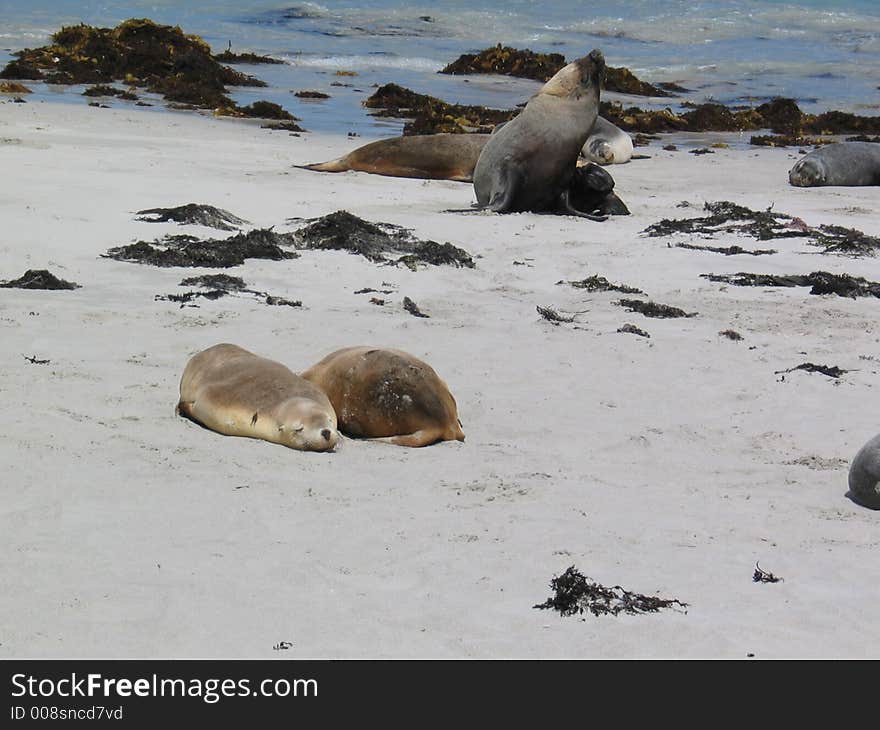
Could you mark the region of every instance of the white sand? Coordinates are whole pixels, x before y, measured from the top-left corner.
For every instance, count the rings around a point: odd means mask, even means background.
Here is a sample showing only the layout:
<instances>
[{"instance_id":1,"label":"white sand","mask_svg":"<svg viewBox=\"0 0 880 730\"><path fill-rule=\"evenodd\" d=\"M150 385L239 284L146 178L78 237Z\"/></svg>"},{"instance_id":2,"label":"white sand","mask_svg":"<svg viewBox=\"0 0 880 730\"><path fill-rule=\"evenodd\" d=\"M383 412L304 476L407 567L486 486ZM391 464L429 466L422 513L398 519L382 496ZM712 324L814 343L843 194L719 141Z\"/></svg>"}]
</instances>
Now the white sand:
<instances>
[{"instance_id":1,"label":"white sand","mask_svg":"<svg viewBox=\"0 0 880 730\"><path fill-rule=\"evenodd\" d=\"M877 300L811 296L806 289L727 288L698 277L700 273L835 271L880 280L878 261L820 255L801 239L766 242L726 235L703 243L779 249L777 256L726 256L667 247L686 237L648 238L639 232L660 218L696 215L704 201L727 200L880 234L876 188L794 189L786 181L797 150L722 150L702 157L650 147L651 158L610 169L633 215L598 224L567 217L447 213L472 203L469 184L300 171L291 165L332 158L368 140L269 132L247 122L40 103L0 103L0 280L42 267L83 286L72 293L0 289L0 457L3 499L0 514L0 657L635 657L863 657L880 655L880 625L875 618L880 579L880 516L846 498L848 459L880 429L874 388L878 378ZM418 450L347 440L335 455L311 454L210 432L174 415L180 373L194 352L224 340L303 369L340 346L364 344L402 348L430 362L448 383L458 403L468 440ZM214 235L207 229L135 222L135 210L192 202L217 205L260 225L290 231L287 218L319 216L343 208L364 218L411 227L418 237L451 242L477 256L477 269L381 267L345 252L306 252L297 261L251 261L230 271L256 289L303 301L304 308L270 307L248 298L197 300L198 309L154 300L155 294L180 293L179 280L210 270L162 269L99 258L110 247L171 232ZM549 581L571 565L602 584L688 602L687 612L577 619L531 608L550 596ZM618 293L589 294L555 283L593 274L646 290L652 300L700 313L691 319L649 319L614 305ZM809 361L852 370L839 381L807 372L773 373ZM536 315L536 304L577 313L577 325L552 326ZM394 288L383 308L352 292L363 287ZM773 585L752 582L755 561L785 580ZM400 305L407 294L432 318L414 319ZM651 340L615 331L627 321L650 331ZM730 327L745 337L737 343L717 335ZM51 359L48 365L30 364L23 356Z\"/></svg>"}]
</instances>

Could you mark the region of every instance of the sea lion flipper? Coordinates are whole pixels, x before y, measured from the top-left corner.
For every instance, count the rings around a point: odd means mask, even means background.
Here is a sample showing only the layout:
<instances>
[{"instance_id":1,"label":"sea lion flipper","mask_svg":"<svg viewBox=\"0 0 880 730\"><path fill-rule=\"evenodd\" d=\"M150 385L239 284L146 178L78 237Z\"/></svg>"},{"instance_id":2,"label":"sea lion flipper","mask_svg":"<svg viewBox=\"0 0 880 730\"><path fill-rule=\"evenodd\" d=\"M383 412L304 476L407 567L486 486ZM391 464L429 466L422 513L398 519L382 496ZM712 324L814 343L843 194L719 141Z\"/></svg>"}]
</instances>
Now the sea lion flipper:
<instances>
[{"instance_id":1,"label":"sea lion flipper","mask_svg":"<svg viewBox=\"0 0 880 730\"><path fill-rule=\"evenodd\" d=\"M492 193L486 207L496 213L508 212L512 209L519 181L521 178L516 167L510 164L499 165L492 189Z\"/></svg>"},{"instance_id":2,"label":"sea lion flipper","mask_svg":"<svg viewBox=\"0 0 880 730\"><path fill-rule=\"evenodd\" d=\"M598 222L603 222L607 220L607 215L593 215L579 210L574 207L570 200L570 193L568 189L559 195L558 204L558 210L566 214L584 218Z\"/></svg>"},{"instance_id":3,"label":"sea lion flipper","mask_svg":"<svg viewBox=\"0 0 880 730\"><path fill-rule=\"evenodd\" d=\"M369 440L416 448L428 446L443 440L443 429L423 429L413 433L401 435L370 439Z\"/></svg>"}]
</instances>

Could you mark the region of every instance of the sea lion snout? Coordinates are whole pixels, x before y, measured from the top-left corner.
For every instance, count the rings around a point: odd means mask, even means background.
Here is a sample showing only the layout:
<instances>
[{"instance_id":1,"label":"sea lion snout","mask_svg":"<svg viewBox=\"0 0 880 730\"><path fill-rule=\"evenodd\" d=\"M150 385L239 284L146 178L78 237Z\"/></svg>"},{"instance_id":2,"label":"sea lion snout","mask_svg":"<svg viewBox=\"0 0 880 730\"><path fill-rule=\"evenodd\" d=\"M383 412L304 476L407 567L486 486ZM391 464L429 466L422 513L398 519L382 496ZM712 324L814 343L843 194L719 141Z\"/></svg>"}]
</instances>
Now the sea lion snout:
<instances>
[{"instance_id":1,"label":"sea lion snout","mask_svg":"<svg viewBox=\"0 0 880 730\"><path fill-rule=\"evenodd\" d=\"M321 432L322 437L326 440L328 441L331 439L332 433L329 429L323 429Z\"/></svg>"}]
</instances>

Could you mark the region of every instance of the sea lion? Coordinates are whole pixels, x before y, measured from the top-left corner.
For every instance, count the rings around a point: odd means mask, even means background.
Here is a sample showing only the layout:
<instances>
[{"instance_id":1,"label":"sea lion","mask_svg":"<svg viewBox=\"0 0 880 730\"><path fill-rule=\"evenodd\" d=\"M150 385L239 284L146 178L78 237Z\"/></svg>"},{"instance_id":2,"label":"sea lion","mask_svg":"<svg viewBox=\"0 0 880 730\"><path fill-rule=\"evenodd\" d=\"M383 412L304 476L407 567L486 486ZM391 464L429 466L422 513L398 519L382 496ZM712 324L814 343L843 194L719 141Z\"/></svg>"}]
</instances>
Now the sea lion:
<instances>
[{"instance_id":1,"label":"sea lion","mask_svg":"<svg viewBox=\"0 0 880 730\"><path fill-rule=\"evenodd\" d=\"M848 477L848 483L851 497L859 504L874 509L880 509L880 433L864 445L857 453L851 464Z\"/></svg>"},{"instance_id":2,"label":"sea lion","mask_svg":"<svg viewBox=\"0 0 880 730\"><path fill-rule=\"evenodd\" d=\"M632 158L634 148L631 136L599 115L581 151L582 157L589 161L600 165L621 164L628 162Z\"/></svg>"},{"instance_id":3,"label":"sea lion","mask_svg":"<svg viewBox=\"0 0 880 730\"><path fill-rule=\"evenodd\" d=\"M569 214L591 218L595 217L576 210L569 202L569 184L576 168L577 159L597 119L600 88L606 63L600 50L594 50L587 56L573 61L558 72L530 99L521 113L490 136L478 159L473 176L477 206L501 213L523 211L538 212L559 209Z\"/></svg>"},{"instance_id":4,"label":"sea lion","mask_svg":"<svg viewBox=\"0 0 880 730\"><path fill-rule=\"evenodd\" d=\"M789 172L790 185L802 187L823 186L859 186L880 185L880 144L867 142L841 142L822 147L811 152L796 163Z\"/></svg>"},{"instance_id":5,"label":"sea lion","mask_svg":"<svg viewBox=\"0 0 880 730\"><path fill-rule=\"evenodd\" d=\"M222 434L261 439L299 450L312 451L331 451L338 442L337 421L334 409L324 392L310 382L296 375L282 364L256 355L236 345L223 343L211 347L193 356L187 364L181 380L178 413Z\"/></svg>"},{"instance_id":6,"label":"sea lion","mask_svg":"<svg viewBox=\"0 0 880 730\"><path fill-rule=\"evenodd\" d=\"M455 134L441 133L432 135L413 135L379 140L362 146L342 157L326 162L300 166L304 169L328 172L337 172L353 170L389 176L426 179L445 179L470 183L478 157L491 135L485 134Z\"/></svg>"},{"instance_id":7,"label":"sea lion","mask_svg":"<svg viewBox=\"0 0 880 730\"><path fill-rule=\"evenodd\" d=\"M573 207L580 211L597 215L629 215L630 211L620 198L613 191L615 183L611 175L601 167L593 162L585 165L579 166L572 177L569 187L569 201Z\"/></svg>"},{"instance_id":8,"label":"sea lion","mask_svg":"<svg viewBox=\"0 0 880 730\"><path fill-rule=\"evenodd\" d=\"M465 440L458 416L456 403L446 385L429 365L409 354L398 350L361 347L345 348L332 353L301 374L303 378L313 383L325 392L337 413L340 430L349 436L375 439L403 446L421 447L445 440Z\"/></svg>"}]
</instances>

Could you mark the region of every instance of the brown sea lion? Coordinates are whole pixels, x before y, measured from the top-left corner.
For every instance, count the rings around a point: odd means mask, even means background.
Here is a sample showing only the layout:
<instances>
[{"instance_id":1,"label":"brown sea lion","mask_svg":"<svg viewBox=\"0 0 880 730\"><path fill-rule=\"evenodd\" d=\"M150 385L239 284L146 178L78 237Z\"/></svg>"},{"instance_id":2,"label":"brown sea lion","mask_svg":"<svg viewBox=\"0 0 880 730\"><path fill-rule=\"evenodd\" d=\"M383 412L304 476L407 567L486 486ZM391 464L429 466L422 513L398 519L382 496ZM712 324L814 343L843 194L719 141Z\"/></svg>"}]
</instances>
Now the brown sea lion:
<instances>
[{"instance_id":1,"label":"brown sea lion","mask_svg":"<svg viewBox=\"0 0 880 730\"><path fill-rule=\"evenodd\" d=\"M389 176L428 179L443 179L470 182L478 158L490 135L484 134L454 134L442 133L431 135L417 135L378 140L360 147L344 156L328 162L299 166L305 169L328 172L337 172L353 170Z\"/></svg>"},{"instance_id":2,"label":"brown sea lion","mask_svg":"<svg viewBox=\"0 0 880 730\"><path fill-rule=\"evenodd\" d=\"M222 434L261 439L299 450L314 451L330 451L336 446L338 438L336 413L324 392L310 382L296 375L282 364L256 355L236 345L223 343L213 346L193 356L188 362L181 380L178 413Z\"/></svg>"},{"instance_id":3,"label":"brown sea lion","mask_svg":"<svg viewBox=\"0 0 880 730\"><path fill-rule=\"evenodd\" d=\"M446 385L429 365L409 354L398 350L363 347L343 348L331 354L301 374L303 378L313 383L325 392L337 413L340 430L349 436L376 439L403 446L421 447L445 440L465 440L458 416L456 403Z\"/></svg>"},{"instance_id":4,"label":"brown sea lion","mask_svg":"<svg viewBox=\"0 0 880 730\"><path fill-rule=\"evenodd\" d=\"M521 113L491 135L479 157L473 175L477 206L501 213L524 211L540 212L554 210L592 219L596 217L574 209L569 200L569 187L580 154L597 120L600 89L606 64L600 50L594 50L587 56L573 61L558 72L530 99Z\"/></svg>"}]
</instances>

